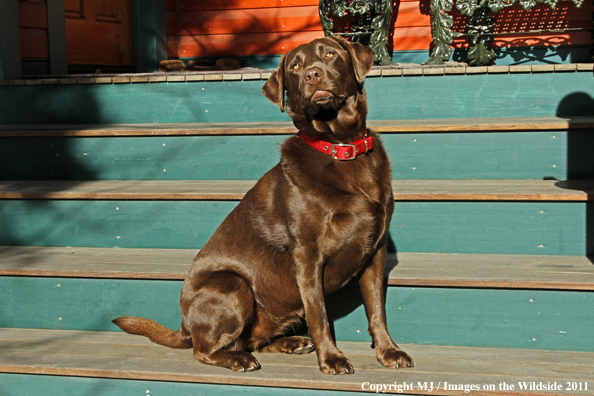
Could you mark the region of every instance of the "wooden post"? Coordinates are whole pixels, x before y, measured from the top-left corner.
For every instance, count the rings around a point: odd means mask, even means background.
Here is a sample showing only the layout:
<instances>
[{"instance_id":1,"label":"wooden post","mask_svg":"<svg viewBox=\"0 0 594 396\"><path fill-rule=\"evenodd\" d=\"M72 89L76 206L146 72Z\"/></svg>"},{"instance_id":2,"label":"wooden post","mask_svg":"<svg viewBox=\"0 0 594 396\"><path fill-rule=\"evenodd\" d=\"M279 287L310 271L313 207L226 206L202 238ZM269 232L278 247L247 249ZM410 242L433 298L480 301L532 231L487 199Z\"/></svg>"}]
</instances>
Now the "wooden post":
<instances>
[{"instance_id":1,"label":"wooden post","mask_svg":"<svg viewBox=\"0 0 594 396\"><path fill-rule=\"evenodd\" d=\"M65 15L64 0L47 0L48 24L49 58L49 66L50 74L55 75L68 74L67 57L66 32L65 23Z\"/></svg>"},{"instance_id":2,"label":"wooden post","mask_svg":"<svg viewBox=\"0 0 594 396\"><path fill-rule=\"evenodd\" d=\"M154 0L148 2L144 0L133 0L134 40L135 64L137 72L151 72L156 71L160 61L167 59L166 9L166 0Z\"/></svg>"},{"instance_id":3,"label":"wooden post","mask_svg":"<svg viewBox=\"0 0 594 396\"><path fill-rule=\"evenodd\" d=\"M19 23L18 12L18 2L15 0L9 1L0 1L0 79L18 79L22 77L22 72Z\"/></svg>"}]
</instances>

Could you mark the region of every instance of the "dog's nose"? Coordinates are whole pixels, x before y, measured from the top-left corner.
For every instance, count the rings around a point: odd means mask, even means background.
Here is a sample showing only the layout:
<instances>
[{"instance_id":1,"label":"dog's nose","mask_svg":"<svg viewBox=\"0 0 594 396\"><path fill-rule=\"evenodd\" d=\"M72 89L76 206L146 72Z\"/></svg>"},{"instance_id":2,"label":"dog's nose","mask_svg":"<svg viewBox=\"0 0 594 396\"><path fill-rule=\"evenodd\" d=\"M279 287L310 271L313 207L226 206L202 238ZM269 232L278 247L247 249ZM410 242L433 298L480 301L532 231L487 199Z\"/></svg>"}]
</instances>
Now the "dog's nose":
<instances>
[{"instance_id":1,"label":"dog's nose","mask_svg":"<svg viewBox=\"0 0 594 396\"><path fill-rule=\"evenodd\" d=\"M306 82L310 84L317 83L323 78L323 72L320 68L316 67L311 67L313 68L308 69L305 74L305 78Z\"/></svg>"}]
</instances>

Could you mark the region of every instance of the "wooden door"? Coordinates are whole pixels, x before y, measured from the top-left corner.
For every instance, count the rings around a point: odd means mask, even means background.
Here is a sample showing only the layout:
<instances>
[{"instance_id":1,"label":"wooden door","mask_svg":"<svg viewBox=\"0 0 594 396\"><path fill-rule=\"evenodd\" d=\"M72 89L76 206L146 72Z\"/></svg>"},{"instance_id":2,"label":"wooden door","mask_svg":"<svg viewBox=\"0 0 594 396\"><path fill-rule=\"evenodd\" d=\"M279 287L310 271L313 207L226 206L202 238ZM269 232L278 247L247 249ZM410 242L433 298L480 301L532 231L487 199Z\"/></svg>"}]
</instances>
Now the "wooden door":
<instances>
[{"instance_id":1,"label":"wooden door","mask_svg":"<svg viewBox=\"0 0 594 396\"><path fill-rule=\"evenodd\" d=\"M66 28L67 52L68 64L79 65L101 65L130 66L134 65L132 10L132 0L65 0Z\"/></svg>"}]
</instances>

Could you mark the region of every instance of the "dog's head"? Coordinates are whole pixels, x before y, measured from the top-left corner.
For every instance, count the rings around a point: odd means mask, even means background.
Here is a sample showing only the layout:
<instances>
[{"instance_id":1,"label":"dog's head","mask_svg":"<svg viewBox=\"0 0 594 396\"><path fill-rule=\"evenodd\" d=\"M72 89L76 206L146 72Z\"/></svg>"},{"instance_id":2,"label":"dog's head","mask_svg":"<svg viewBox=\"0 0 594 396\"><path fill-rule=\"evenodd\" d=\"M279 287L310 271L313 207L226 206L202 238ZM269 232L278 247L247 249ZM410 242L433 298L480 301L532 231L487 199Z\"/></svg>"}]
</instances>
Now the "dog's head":
<instances>
[{"instance_id":1,"label":"dog's head","mask_svg":"<svg viewBox=\"0 0 594 396\"><path fill-rule=\"evenodd\" d=\"M374 53L369 47L337 37L326 37L301 45L290 51L282 57L277 70L273 73L263 87L263 94L283 111L288 106L290 115L294 118L299 117L306 117L311 120L319 116L323 113L326 118L330 112L336 114L343 106L348 98L362 93L362 81L369 72L373 63Z\"/></svg>"}]
</instances>

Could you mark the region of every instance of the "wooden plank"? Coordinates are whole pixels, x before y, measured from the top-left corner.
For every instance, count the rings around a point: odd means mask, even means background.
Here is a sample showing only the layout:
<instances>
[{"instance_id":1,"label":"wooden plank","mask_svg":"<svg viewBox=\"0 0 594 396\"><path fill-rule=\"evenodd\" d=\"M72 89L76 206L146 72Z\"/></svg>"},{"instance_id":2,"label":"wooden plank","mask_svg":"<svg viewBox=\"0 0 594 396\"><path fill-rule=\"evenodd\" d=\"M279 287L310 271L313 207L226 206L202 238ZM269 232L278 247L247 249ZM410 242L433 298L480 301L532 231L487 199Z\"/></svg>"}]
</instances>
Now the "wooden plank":
<instances>
[{"instance_id":1,"label":"wooden plank","mask_svg":"<svg viewBox=\"0 0 594 396\"><path fill-rule=\"evenodd\" d=\"M386 267L386 278L390 286L424 286L565 290L594 290L594 265L591 258L579 256L539 256L515 255L458 254L400 253L389 255ZM184 279L198 250L152 249L107 249L68 247L0 247L0 276L22 276L143 279L180 280Z\"/></svg>"},{"instance_id":2,"label":"wooden plank","mask_svg":"<svg viewBox=\"0 0 594 396\"><path fill-rule=\"evenodd\" d=\"M2 265L1 275L14 275L19 274L25 276L35 273L33 276L110 278L116 278L177 280L184 279L198 250L188 249L120 249L61 247L28 247L0 247L0 261Z\"/></svg>"},{"instance_id":3,"label":"wooden plank","mask_svg":"<svg viewBox=\"0 0 594 396\"><path fill-rule=\"evenodd\" d=\"M39 137L43 136L51 137L96 136L184 136L219 135L257 135L280 134L293 134L297 132L292 122L284 121L268 122L226 123L181 123L177 124L167 123L141 124L99 125L52 125L48 124L42 125L0 125L0 137Z\"/></svg>"},{"instance_id":4,"label":"wooden plank","mask_svg":"<svg viewBox=\"0 0 594 396\"><path fill-rule=\"evenodd\" d=\"M346 376L327 376L319 372L315 353L305 355L255 354L262 366L261 370L247 374L239 374L222 368L200 365L192 360L191 350L173 350L152 344L143 338L124 334L16 329L0 329L0 343L3 353L0 357L0 371L8 373L58 375L170 381L251 386L264 386L343 391L361 391L371 384L395 384L394 375L398 377L396 384L410 384L406 394L428 394L465 395L468 391L445 389L422 390L418 387L426 382L442 388L446 383L458 385L463 384L493 387L481 394L498 395L525 394L519 388L519 382L556 382L566 386L566 382L590 382L588 390L554 392L559 395L592 395L591 382L594 378L594 353L543 351L529 351L513 349L478 348L412 345L401 345L415 358L416 368L395 370L381 367L368 343L338 343L338 347L350 358L355 367L355 374ZM516 385L514 391L498 389L503 382ZM533 395L544 395L548 392L534 392Z\"/></svg>"},{"instance_id":5,"label":"wooden plank","mask_svg":"<svg viewBox=\"0 0 594 396\"><path fill-rule=\"evenodd\" d=\"M268 122L173 123L80 125L49 124L39 125L0 125L0 137L60 137L83 136L186 136L209 135L242 135L295 134L297 130L290 121L272 121ZM594 116L556 117L515 117L481 118L421 119L395 120L368 120L368 126L378 133L470 132L519 131L572 130L594 128Z\"/></svg>"},{"instance_id":6,"label":"wooden plank","mask_svg":"<svg viewBox=\"0 0 594 396\"><path fill-rule=\"evenodd\" d=\"M481 132L504 131L527 131L560 130L587 129L594 128L594 116L577 116L573 117L517 117L465 118L402 120L396 122L385 120L369 121L368 125L376 131L382 133L413 132Z\"/></svg>"},{"instance_id":7,"label":"wooden plank","mask_svg":"<svg viewBox=\"0 0 594 396\"><path fill-rule=\"evenodd\" d=\"M71 277L141 279L183 280L190 268L192 262L198 251L190 249L116 249L45 247L0 247L0 275L30 276Z\"/></svg>"},{"instance_id":8,"label":"wooden plank","mask_svg":"<svg viewBox=\"0 0 594 396\"><path fill-rule=\"evenodd\" d=\"M104 181L0 181L0 199L81 199L104 200L241 200L246 192L254 186L257 181L251 180L118 180L106 180ZM571 180L567 181L549 180L393 180L392 185L395 201L589 201L594 199L594 180Z\"/></svg>"},{"instance_id":9,"label":"wooden plank","mask_svg":"<svg viewBox=\"0 0 594 396\"><path fill-rule=\"evenodd\" d=\"M510 255L454 254L400 253L389 258L386 267L386 276L389 285L400 286L478 287L483 288L506 288L562 290L594 290L594 263L591 258L576 256L544 256Z\"/></svg>"},{"instance_id":10,"label":"wooden plank","mask_svg":"<svg viewBox=\"0 0 594 396\"><path fill-rule=\"evenodd\" d=\"M560 181L556 180L394 180L392 185L394 193L394 199L398 201L431 201L435 200L446 201L584 201L588 201L594 192L594 181L585 180Z\"/></svg>"}]
</instances>

